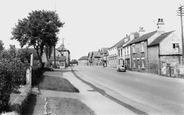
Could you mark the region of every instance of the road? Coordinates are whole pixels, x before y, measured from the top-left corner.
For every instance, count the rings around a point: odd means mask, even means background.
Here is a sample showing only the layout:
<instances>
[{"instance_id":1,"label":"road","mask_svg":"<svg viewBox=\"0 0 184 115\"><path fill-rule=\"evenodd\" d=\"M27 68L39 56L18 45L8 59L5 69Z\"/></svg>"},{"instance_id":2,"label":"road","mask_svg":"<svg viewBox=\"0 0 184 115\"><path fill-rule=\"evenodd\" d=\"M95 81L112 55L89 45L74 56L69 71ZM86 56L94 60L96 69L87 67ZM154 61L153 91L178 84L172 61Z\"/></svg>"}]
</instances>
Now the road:
<instances>
[{"instance_id":1,"label":"road","mask_svg":"<svg viewBox=\"0 0 184 115\"><path fill-rule=\"evenodd\" d=\"M74 67L75 73L77 73L80 77L82 79L90 83L96 87L103 90L106 94L110 96L113 101L115 101L120 104L123 103L122 106L127 105L131 105L127 107L127 108L133 111L132 107L133 108L135 108L146 113L150 115L153 114L153 115L157 114L164 115L162 114L169 115L184 115L184 79L178 78L172 78L160 76L153 74L142 73L136 72L126 71L128 72L117 72L116 69L108 67L106 68L101 67L103 66L90 66L80 65Z\"/></svg>"}]
</instances>

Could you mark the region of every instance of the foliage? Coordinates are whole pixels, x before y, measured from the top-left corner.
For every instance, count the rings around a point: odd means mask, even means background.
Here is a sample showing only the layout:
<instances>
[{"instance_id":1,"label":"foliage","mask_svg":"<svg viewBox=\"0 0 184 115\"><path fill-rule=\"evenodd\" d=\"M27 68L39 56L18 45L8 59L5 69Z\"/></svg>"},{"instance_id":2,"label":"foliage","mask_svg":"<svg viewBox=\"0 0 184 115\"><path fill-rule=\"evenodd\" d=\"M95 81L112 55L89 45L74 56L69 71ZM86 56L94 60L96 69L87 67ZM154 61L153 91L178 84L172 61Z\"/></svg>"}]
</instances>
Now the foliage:
<instances>
[{"instance_id":1,"label":"foliage","mask_svg":"<svg viewBox=\"0 0 184 115\"><path fill-rule=\"evenodd\" d=\"M2 40L0 40L0 53L4 50L4 46L3 48L4 44L2 41Z\"/></svg>"},{"instance_id":2,"label":"foliage","mask_svg":"<svg viewBox=\"0 0 184 115\"><path fill-rule=\"evenodd\" d=\"M23 63L18 56L17 50L16 50L15 46L11 45L9 50L3 50L0 54L0 112L3 111L7 111L8 107L8 103L10 98L10 95L14 88L18 87L20 85L25 83L26 79L25 77L26 71L25 71L28 66L28 63Z\"/></svg>"},{"instance_id":3,"label":"foliage","mask_svg":"<svg viewBox=\"0 0 184 115\"><path fill-rule=\"evenodd\" d=\"M9 103L10 96L11 90L11 78L10 74L7 73L7 71L2 71L2 68L0 68L1 69L0 72L0 113L4 111L8 111L9 107L8 103Z\"/></svg>"},{"instance_id":4,"label":"foliage","mask_svg":"<svg viewBox=\"0 0 184 115\"><path fill-rule=\"evenodd\" d=\"M35 49L31 48L21 48L23 49L19 49L18 52L18 56L23 63L26 62L30 63L30 57L32 53L33 55L33 60L38 60L38 57Z\"/></svg>"},{"instance_id":5,"label":"foliage","mask_svg":"<svg viewBox=\"0 0 184 115\"><path fill-rule=\"evenodd\" d=\"M12 35L13 35L12 39L14 39L20 42L20 46L23 47L26 45L31 46L32 46L36 49L37 53L40 63L42 63L42 59L41 57L43 53L44 47L50 47L48 48L54 47L58 40L58 38L56 35L59 31L59 27L62 27L64 23L61 23L57 14L53 11L44 11L46 10L40 11L40 10L38 11L33 11L27 16L28 17L18 21L18 24L13 28Z\"/></svg>"}]
</instances>

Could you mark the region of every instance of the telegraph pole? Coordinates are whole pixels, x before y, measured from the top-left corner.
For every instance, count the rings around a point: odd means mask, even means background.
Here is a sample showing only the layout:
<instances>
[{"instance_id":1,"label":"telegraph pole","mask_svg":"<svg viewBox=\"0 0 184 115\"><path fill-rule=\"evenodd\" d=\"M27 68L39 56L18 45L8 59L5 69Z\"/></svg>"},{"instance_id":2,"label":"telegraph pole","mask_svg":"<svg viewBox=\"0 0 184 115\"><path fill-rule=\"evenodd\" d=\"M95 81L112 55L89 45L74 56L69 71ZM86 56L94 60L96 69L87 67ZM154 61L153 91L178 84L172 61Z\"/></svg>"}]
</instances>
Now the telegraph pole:
<instances>
[{"instance_id":1,"label":"telegraph pole","mask_svg":"<svg viewBox=\"0 0 184 115\"><path fill-rule=\"evenodd\" d=\"M177 8L179 9L177 13L178 13L178 16L180 16L181 22L181 31L182 45L182 62L184 65L184 42L183 29L183 21L182 17L184 16L184 5Z\"/></svg>"}]
</instances>

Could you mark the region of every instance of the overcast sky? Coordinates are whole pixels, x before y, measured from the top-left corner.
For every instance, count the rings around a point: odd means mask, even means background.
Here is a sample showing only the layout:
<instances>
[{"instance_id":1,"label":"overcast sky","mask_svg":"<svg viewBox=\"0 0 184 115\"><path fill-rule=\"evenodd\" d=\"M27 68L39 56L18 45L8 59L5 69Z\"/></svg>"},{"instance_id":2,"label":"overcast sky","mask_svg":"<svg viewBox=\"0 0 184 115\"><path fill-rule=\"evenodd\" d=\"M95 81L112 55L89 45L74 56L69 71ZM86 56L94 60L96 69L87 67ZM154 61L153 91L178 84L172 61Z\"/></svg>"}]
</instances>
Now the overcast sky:
<instances>
[{"instance_id":1,"label":"overcast sky","mask_svg":"<svg viewBox=\"0 0 184 115\"><path fill-rule=\"evenodd\" d=\"M111 47L120 40L125 37L126 34L130 34L132 32L138 31L139 27L142 26L148 32L156 30L157 26L156 25L158 18L163 18L165 25L165 31L177 30L180 34L180 18L177 14L176 11L180 5L184 5L184 0L0 0L0 12L1 16L0 21L0 39L3 41L5 48L9 48L9 44L14 44L18 48L20 47L18 42L14 40L10 40L11 34L12 29L18 21L20 19L27 17L29 12L36 10L56 10L59 15L60 20L65 23L64 28L61 28L58 36L60 39L57 45L57 48L61 43L63 38L65 38L65 47L71 51L71 57L77 59L83 56L87 55L88 52L92 51L96 51L103 47Z\"/></svg>"}]
</instances>

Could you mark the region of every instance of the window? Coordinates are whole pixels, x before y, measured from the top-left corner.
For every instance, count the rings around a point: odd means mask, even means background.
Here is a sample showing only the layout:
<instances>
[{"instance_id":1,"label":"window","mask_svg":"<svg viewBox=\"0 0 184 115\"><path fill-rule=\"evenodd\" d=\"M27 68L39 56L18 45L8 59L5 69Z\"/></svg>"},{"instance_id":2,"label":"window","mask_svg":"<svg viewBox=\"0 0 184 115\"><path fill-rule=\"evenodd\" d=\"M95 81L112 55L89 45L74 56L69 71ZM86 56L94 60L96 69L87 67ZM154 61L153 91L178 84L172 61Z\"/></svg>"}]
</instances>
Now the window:
<instances>
[{"instance_id":1,"label":"window","mask_svg":"<svg viewBox=\"0 0 184 115\"><path fill-rule=\"evenodd\" d=\"M135 61L135 58L133 58L133 68L135 69L136 68L135 63L136 59Z\"/></svg>"},{"instance_id":2,"label":"window","mask_svg":"<svg viewBox=\"0 0 184 115\"><path fill-rule=\"evenodd\" d=\"M132 47L132 53L135 53L135 44L133 44Z\"/></svg>"},{"instance_id":3,"label":"window","mask_svg":"<svg viewBox=\"0 0 184 115\"><path fill-rule=\"evenodd\" d=\"M142 42L141 45L141 52L144 52L144 42Z\"/></svg>"},{"instance_id":4,"label":"window","mask_svg":"<svg viewBox=\"0 0 184 115\"><path fill-rule=\"evenodd\" d=\"M175 53L179 53L179 43L174 43L172 44L173 48L173 52Z\"/></svg>"}]
</instances>

